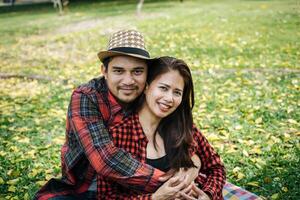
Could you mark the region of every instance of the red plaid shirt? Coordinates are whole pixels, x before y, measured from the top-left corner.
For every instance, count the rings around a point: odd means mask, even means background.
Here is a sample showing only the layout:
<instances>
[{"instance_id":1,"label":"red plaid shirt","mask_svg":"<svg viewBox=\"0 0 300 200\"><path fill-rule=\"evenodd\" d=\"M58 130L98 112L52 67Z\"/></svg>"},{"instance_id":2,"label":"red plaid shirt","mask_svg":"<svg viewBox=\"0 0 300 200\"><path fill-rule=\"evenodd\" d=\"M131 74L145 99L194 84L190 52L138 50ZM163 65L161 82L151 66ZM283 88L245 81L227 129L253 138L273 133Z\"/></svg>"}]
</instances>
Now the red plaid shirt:
<instances>
[{"instance_id":1,"label":"red plaid shirt","mask_svg":"<svg viewBox=\"0 0 300 200\"><path fill-rule=\"evenodd\" d=\"M66 141L61 150L62 172L62 179L52 179L36 194L35 199L44 200L60 195L73 194L77 194L87 191L93 179L96 174L109 179L127 188L138 191L145 192L153 192L162 184L157 180L164 173L159 170L152 167L133 158L127 150L118 148L115 146L107 129L110 126L120 121L126 114L122 109L115 99L109 92L106 84L104 78L92 79L88 84L79 87L73 92L69 106L66 127ZM104 186L98 180L97 189L100 192ZM111 199L107 195L105 198Z\"/></svg>"},{"instance_id":2,"label":"red plaid shirt","mask_svg":"<svg viewBox=\"0 0 300 200\"><path fill-rule=\"evenodd\" d=\"M219 200L223 199L222 194L222 190L225 183L225 172L223 164L221 162L220 158L210 145L204 136L199 131L195 126L193 129L193 136L195 144L194 147L194 151L199 157L201 161L201 167L200 174L196 180L202 190L210 194L213 200ZM140 123L138 114L133 114L114 126L110 128L110 132L113 138L113 141L116 147L122 148L131 154L136 159L144 163L146 162L146 149L148 141L144 133ZM136 192L125 188L119 184L114 182L108 177L98 175L98 195L98 199L151 199L151 195L144 192Z\"/></svg>"}]
</instances>

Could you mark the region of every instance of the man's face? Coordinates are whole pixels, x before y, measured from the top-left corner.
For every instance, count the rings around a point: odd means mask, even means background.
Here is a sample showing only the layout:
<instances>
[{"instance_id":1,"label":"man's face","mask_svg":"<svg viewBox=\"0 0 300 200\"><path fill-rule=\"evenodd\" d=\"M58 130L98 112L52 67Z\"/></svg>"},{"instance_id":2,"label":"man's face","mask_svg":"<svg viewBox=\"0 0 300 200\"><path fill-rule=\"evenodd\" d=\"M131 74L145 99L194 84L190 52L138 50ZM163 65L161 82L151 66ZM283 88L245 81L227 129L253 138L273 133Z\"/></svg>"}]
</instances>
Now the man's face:
<instances>
[{"instance_id":1,"label":"man's face","mask_svg":"<svg viewBox=\"0 0 300 200\"><path fill-rule=\"evenodd\" d=\"M110 91L116 98L121 104L126 104L131 102L135 100L143 91L145 87L146 80L147 74L147 65L144 60L128 56L115 56L109 63L106 70L103 66L102 73L104 74L108 87Z\"/></svg>"}]
</instances>

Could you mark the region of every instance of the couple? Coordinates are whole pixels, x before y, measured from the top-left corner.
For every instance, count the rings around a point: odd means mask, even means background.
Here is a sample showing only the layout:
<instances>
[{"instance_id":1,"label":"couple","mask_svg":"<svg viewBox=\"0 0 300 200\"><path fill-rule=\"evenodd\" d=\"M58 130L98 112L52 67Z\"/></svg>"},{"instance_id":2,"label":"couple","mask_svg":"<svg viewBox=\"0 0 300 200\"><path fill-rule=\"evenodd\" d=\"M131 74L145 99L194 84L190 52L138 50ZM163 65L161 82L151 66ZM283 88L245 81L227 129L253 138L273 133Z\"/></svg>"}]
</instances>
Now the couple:
<instances>
[{"instance_id":1,"label":"couple","mask_svg":"<svg viewBox=\"0 0 300 200\"><path fill-rule=\"evenodd\" d=\"M79 87L73 92L68 110L66 133L66 141L61 150L62 168L62 179L52 179L36 194L35 199L50 199L54 200L63 199L159 199L193 199L214 200L223 199L222 192L225 181L225 171L219 157L204 137L193 124L192 115L192 110L194 103L194 95L192 78L190 70L186 63L182 60L170 57L162 57L151 60L149 53L145 49L143 36L139 32L132 30L115 32L110 39L107 51L102 51L98 55L103 64L102 69L103 77L93 79L88 83Z\"/></svg>"}]
</instances>

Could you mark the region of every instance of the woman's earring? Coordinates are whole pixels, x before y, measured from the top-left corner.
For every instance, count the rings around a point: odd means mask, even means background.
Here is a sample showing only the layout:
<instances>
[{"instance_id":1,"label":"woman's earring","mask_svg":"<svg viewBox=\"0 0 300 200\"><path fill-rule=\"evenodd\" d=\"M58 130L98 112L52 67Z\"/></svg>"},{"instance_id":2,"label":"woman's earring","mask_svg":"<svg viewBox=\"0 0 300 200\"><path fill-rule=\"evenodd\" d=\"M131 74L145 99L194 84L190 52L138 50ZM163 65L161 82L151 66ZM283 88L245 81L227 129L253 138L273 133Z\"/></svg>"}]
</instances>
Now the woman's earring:
<instances>
[{"instance_id":1,"label":"woman's earring","mask_svg":"<svg viewBox=\"0 0 300 200\"><path fill-rule=\"evenodd\" d=\"M146 83L144 90L144 95L145 93L148 89L148 84Z\"/></svg>"}]
</instances>

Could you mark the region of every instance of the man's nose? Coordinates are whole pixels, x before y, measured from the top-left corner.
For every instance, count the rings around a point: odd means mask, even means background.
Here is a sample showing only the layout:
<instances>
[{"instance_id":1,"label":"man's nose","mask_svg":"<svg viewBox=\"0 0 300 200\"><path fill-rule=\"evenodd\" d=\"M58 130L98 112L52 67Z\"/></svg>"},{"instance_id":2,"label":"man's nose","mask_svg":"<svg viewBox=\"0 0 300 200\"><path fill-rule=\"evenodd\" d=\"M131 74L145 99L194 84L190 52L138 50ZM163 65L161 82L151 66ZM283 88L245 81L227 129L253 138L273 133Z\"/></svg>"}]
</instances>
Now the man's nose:
<instances>
[{"instance_id":1,"label":"man's nose","mask_svg":"<svg viewBox=\"0 0 300 200\"><path fill-rule=\"evenodd\" d=\"M129 85L136 83L135 82L134 77L129 73L127 74L125 74L123 81L124 84Z\"/></svg>"}]
</instances>

